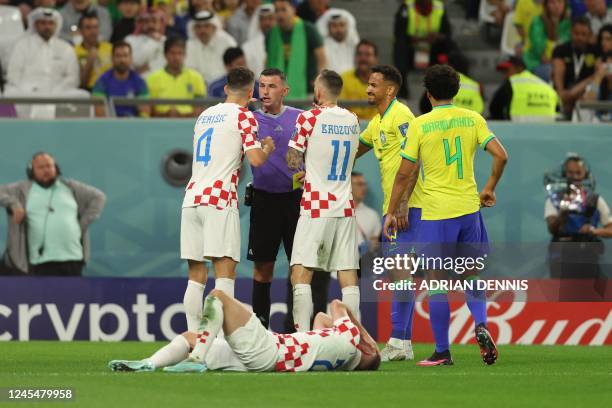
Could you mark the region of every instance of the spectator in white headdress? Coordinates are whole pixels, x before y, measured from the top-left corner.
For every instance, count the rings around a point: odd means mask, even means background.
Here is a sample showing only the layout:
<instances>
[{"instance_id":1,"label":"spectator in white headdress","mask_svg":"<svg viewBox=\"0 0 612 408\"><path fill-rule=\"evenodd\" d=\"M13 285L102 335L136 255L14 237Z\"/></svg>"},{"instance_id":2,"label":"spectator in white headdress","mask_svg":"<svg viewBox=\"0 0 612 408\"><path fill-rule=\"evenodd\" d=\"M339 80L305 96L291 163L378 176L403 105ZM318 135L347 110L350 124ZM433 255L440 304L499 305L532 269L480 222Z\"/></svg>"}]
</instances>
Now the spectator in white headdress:
<instances>
[{"instance_id":1,"label":"spectator in white headdress","mask_svg":"<svg viewBox=\"0 0 612 408\"><path fill-rule=\"evenodd\" d=\"M257 19L257 7L261 4L261 0L245 0L243 3L226 22L226 29L229 34L233 36L240 46L249 39L248 34L249 27L253 21Z\"/></svg>"},{"instance_id":2,"label":"spectator in white headdress","mask_svg":"<svg viewBox=\"0 0 612 408\"><path fill-rule=\"evenodd\" d=\"M255 14L256 18L252 19L248 32L248 41L245 42L242 47L248 67L258 76L260 72L264 70L267 55L265 45L265 34L276 25L276 19L275 10L273 4L265 4L258 7Z\"/></svg>"},{"instance_id":3,"label":"spectator in white headdress","mask_svg":"<svg viewBox=\"0 0 612 408\"><path fill-rule=\"evenodd\" d=\"M332 8L328 10L317 20L316 25L321 35L324 39L324 48L327 58L328 69L341 73L350 70L354 68L355 49L360 40L356 25L356 21L351 13L342 9Z\"/></svg>"},{"instance_id":4,"label":"spectator in white headdress","mask_svg":"<svg viewBox=\"0 0 612 408\"><path fill-rule=\"evenodd\" d=\"M208 11L201 11L195 15L193 20L188 27L188 38L186 52L186 66L199 72L208 84L226 74L223 58L223 54L228 48L238 46L233 37L223 30L221 22L215 14Z\"/></svg>"},{"instance_id":5,"label":"spectator in white headdress","mask_svg":"<svg viewBox=\"0 0 612 408\"><path fill-rule=\"evenodd\" d=\"M89 97L88 92L78 89L79 83L79 67L75 53L70 44L58 37L62 24L62 18L59 12L53 9L45 8L37 8L28 15L28 31L15 45L9 60L7 71L7 83L4 96L23 97L39 96L44 97ZM54 107L45 105L36 107L24 106L16 106L19 117L54 117Z\"/></svg>"}]
</instances>

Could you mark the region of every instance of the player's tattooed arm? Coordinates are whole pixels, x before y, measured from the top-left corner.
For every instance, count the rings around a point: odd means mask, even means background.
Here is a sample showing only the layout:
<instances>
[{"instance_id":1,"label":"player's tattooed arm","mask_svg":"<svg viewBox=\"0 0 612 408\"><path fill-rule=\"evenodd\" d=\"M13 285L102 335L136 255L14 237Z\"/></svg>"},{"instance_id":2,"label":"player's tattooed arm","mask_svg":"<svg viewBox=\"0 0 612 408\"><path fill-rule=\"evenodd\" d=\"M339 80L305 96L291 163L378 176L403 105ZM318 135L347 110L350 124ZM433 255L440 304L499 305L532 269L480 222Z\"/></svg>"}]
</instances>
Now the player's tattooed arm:
<instances>
[{"instance_id":1,"label":"player's tattooed arm","mask_svg":"<svg viewBox=\"0 0 612 408\"><path fill-rule=\"evenodd\" d=\"M304 160L304 153L297 150L295 148L289 147L286 156L286 161L289 168L295 170L301 170L303 166Z\"/></svg>"}]
</instances>

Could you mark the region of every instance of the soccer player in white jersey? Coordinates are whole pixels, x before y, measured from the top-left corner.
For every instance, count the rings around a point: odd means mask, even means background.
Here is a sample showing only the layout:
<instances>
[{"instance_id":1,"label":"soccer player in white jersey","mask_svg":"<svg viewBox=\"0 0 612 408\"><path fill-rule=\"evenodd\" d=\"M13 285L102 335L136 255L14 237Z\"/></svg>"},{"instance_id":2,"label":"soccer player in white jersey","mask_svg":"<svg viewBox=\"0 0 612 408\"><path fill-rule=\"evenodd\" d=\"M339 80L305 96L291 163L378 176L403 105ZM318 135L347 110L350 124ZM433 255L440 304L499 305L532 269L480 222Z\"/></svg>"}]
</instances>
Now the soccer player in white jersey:
<instances>
[{"instance_id":1,"label":"soccer player in white jersey","mask_svg":"<svg viewBox=\"0 0 612 408\"><path fill-rule=\"evenodd\" d=\"M197 119L194 130L194 154L191 179L187 186L183 203L181 225L181 258L189 261L189 279L184 298L188 331L196 332L201 318L204 291L207 278L206 260L212 261L215 273L215 288L222 290L230 296L234 297L235 268L240 259L240 225L238 209L237 188L241 164L245 154L252 167L262 165L275 148L270 136L261 141L257 140L257 120L246 107L253 95L254 74L246 68L235 68L228 73L228 82L225 87L226 101L206 109Z\"/></svg>"},{"instance_id":2,"label":"soccer player in white jersey","mask_svg":"<svg viewBox=\"0 0 612 408\"><path fill-rule=\"evenodd\" d=\"M296 331L308 331L313 310L311 285L313 270L337 271L339 284L342 289L342 300L351 310L355 316L359 316L360 295L357 272L359 261L354 203L351 190L351 173L359 142L360 126L355 114L337 106L337 100L343 85L341 77L335 71L323 70L316 79L314 86L316 108L301 113L296 122L296 128L286 156L289 167L297 170L305 167L305 177L300 216L296 230L290 264L294 305L293 314Z\"/></svg>"},{"instance_id":3,"label":"soccer player in white jersey","mask_svg":"<svg viewBox=\"0 0 612 408\"><path fill-rule=\"evenodd\" d=\"M320 312L315 319L314 330L289 334L277 334L266 329L255 315L244 305L221 291L215 289L206 298L199 334L185 332L147 359L135 361L123 360L113 360L107 365L114 371L153 371L158 368L166 367L163 371L174 372L201 372L212 370L267 372L328 371L377 370L380 364L380 353L374 340L346 306L338 300L333 301L330 308L331 316ZM222 327L225 334L225 341L215 337Z\"/></svg>"}]
</instances>

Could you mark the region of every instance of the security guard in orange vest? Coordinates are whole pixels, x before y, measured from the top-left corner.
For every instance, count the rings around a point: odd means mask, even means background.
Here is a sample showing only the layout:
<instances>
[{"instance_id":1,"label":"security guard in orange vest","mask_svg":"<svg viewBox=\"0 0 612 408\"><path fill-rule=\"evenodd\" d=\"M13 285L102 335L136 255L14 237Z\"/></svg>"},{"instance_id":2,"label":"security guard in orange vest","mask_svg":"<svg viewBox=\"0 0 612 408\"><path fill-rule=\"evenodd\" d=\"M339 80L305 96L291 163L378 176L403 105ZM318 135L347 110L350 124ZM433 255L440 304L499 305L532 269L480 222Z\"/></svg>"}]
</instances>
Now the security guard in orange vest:
<instances>
[{"instance_id":1,"label":"security guard in orange vest","mask_svg":"<svg viewBox=\"0 0 612 408\"><path fill-rule=\"evenodd\" d=\"M409 71L415 68L423 68L440 62L439 57L459 48L451 39L451 28L443 1L439 0L404 0L395 16L394 31L394 64L404 76ZM400 90L399 97L407 97L407 90Z\"/></svg>"}]
</instances>

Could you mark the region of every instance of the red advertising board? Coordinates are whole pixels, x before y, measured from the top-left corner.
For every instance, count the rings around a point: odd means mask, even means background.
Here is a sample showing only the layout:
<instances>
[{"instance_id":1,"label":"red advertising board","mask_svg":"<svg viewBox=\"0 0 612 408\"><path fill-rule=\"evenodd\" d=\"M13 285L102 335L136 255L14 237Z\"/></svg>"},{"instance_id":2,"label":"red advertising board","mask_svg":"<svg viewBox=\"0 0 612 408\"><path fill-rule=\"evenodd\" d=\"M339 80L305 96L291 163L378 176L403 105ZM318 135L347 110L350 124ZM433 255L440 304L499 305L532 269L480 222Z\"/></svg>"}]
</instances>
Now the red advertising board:
<instances>
[{"instance_id":1,"label":"red advertising board","mask_svg":"<svg viewBox=\"0 0 612 408\"><path fill-rule=\"evenodd\" d=\"M612 344L612 302L500 302L490 301L487 308L489 329L498 344L521 344L606 345ZM449 335L451 343L462 344L474 342L474 325L469 310L464 302L451 302L451 320ZM428 316L427 302L418 301L414 307L413 342L434 342ZM390 302L380 302L378 310L378 341L386 341L391 333L390 313Z\"/></svg>"}]
</instances>

